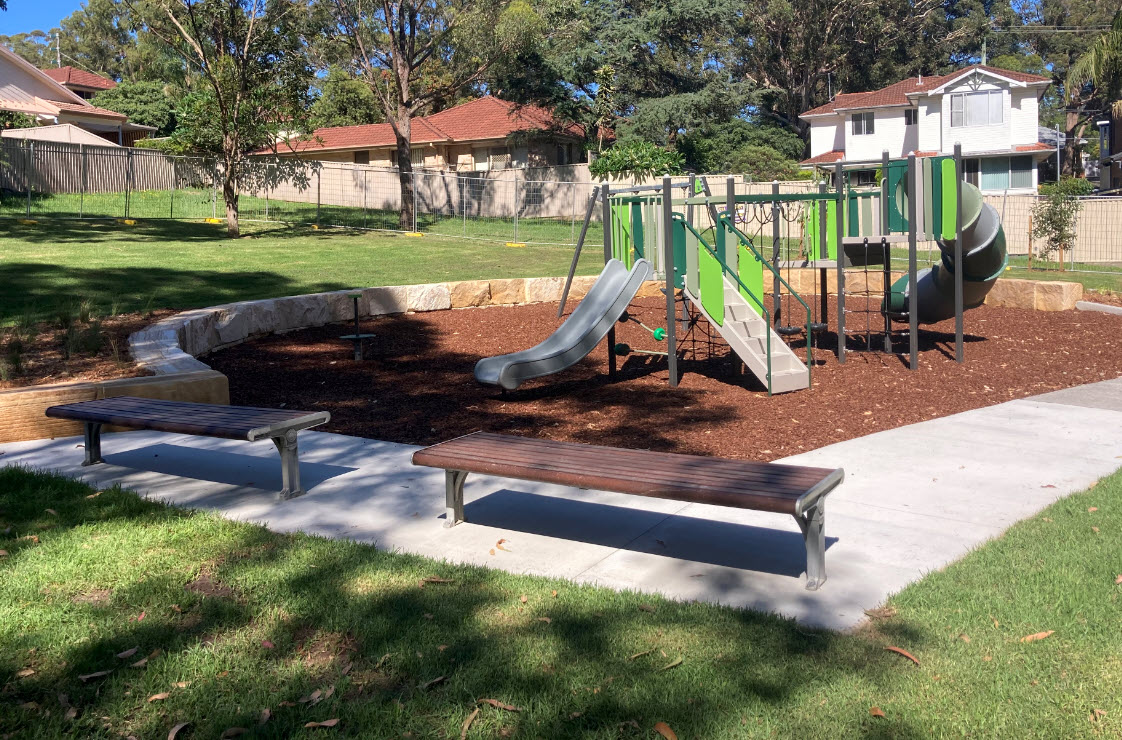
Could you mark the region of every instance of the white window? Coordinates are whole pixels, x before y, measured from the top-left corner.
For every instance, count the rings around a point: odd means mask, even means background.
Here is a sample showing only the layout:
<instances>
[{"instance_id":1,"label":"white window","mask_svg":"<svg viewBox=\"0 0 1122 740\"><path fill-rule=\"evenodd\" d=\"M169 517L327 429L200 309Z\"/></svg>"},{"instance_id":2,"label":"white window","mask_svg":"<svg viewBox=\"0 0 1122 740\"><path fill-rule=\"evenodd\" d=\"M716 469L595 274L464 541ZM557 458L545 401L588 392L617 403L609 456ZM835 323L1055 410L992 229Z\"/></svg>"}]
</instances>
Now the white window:
<instances>
[{"instance_id":1,"label":"white window","mask_svg":"<svg viewBox=\"0 0 1122 740\"><path fill-rule=\"evenodd\" d=\"M489 156L490 164L490 169L502 169L512 167L512 159L510 151L508 147L491 147Z\"/></svg>"},{"instance_id":2,"label":"white window","mask_svg":"<svg viewBox=\"0 0 1122 740\"><path fill-rule=\"evenodd\" d=\"M411 163L414 168L424 167L425 153L423 148L411 148Z\"/></svg>"},{"instance_id":3,"label":"white window","mask_svg":"<svg viewBox=\"0 0 1122 740\"><path fill-rule=\"evenodd\" d=\"M851 116L853 135L870 135L874 134L874 115L871 111L866 113L858 113Z\"/></svg>"},{"instance_id":4,"label":"white window","mask_svg":"<svg viewBox=\"0 0 1122 740\"><path fill-rule=\"evenodd\" d=\"M918 109L905 109L905 122L906 126L912 126L917 124L918 120Z\"/></svg>"},{"instance_id":5,"label":"white window","mask_svg":"<svg viewBox=\"0 0 1122 740\"><path fill-rule=\"evenodd\" d=\"M1003 123L1003 95L1001 91L982 91L978 92L952 94L951 99L951 127L964 127L998 125Z\"/></svg>"}]
</instances>

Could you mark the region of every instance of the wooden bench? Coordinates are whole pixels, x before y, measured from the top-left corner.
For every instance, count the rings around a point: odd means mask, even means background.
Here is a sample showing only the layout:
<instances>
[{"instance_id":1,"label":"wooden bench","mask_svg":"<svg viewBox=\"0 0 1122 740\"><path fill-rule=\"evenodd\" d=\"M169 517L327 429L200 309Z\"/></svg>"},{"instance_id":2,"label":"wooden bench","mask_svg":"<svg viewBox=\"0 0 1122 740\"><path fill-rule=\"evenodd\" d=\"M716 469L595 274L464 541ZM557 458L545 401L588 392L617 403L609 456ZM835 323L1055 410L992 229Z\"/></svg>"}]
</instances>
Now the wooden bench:
<instances>
[{"instance_id":1,"label":"wooden bench","mask_svg":"<svg viewBox=\"0 0 1122 740\"><path fill-rule=\"evenodd\" d=\"M252 441L268 438L274 442L281 456L283 488L279 495L283 500L303 494L299 475L297 431L325 423L330 419L330 413L181 402L130 397L115 397L48 407L45 412L48 417L80 421L84 423L85 457L83 464L87 466L103 462L101 454L101 433L102 425Z\"/></svg>"},{"instance_id":2,"label":"wooden bench","mask_svg":"<svg viewBox=\"0 0 1122 740\"><path fill-rule=\"evenodd\" d=\"M469 472L683 501L789 514L795 518L803 534L807 555L807 589L815 590L826 581L824 562L824 498L844 477L844 470L728 460L719 458L624 449L478 432L415 451L412 464L446 470L447 528L464 521L463 485Z\"/></svg>"}]
</instances>

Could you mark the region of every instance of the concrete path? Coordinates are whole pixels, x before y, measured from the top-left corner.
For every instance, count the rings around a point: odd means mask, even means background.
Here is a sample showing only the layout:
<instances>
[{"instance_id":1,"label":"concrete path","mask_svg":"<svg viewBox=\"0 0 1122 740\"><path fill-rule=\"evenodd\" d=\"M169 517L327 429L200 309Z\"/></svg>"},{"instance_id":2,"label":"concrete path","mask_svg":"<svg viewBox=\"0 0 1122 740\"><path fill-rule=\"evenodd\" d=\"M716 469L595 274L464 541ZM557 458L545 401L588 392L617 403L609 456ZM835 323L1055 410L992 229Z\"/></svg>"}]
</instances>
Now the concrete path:
<instances>
[{"instance_id":1,"label":"concrete path","mask_svg":"<svg viewBox=\"0 0 1122 740\"><path fill-rule=\"evenodd\" d=\"M785 462L846 468L847 480L827 499L827 582L818 593L803 588L804 550L796 523L790 517L478 476L468 477L466 525L443 529L443 473L410 466L411 446L323 433L301 434L302 471L307 495L279 503L270 491L280 489L280 467L273 446L146 432L107 435L102 445L107 464L82 469L79 438L0 445L0 463L51 469L101 485L116 483L171 504L216 510L229 517L268 525L271 529L349 538L441 559L705 601L778 612L810 625L846 630L862 620L864 611L928 572L957 559L1017 521L1122 466L1122 378L1007 403L879 433L788 458ZM494 549L500 537L510 552Z\"/></svg>"}]
</instances>

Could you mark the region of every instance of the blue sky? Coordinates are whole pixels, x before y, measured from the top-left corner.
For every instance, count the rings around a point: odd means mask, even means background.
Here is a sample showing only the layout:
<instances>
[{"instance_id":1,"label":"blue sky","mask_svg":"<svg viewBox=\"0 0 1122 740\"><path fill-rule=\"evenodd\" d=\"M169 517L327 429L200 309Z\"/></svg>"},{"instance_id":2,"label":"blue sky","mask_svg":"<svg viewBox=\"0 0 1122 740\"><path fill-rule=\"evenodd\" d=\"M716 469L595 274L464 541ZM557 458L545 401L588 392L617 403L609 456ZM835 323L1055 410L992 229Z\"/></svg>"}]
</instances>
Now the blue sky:
<instances>
[{"instance_id":1,"label":"blue sky","mask_svg":"<svg viewBox=\"0 0 1122 740\"><path fill-rule=\"evenodd\" d=\"M9 35L38 29L45 31L58 26L60 21L82 6L80 0L8 0L8 12L0 12L0 34Z\"/></svg>"}]
</instances>

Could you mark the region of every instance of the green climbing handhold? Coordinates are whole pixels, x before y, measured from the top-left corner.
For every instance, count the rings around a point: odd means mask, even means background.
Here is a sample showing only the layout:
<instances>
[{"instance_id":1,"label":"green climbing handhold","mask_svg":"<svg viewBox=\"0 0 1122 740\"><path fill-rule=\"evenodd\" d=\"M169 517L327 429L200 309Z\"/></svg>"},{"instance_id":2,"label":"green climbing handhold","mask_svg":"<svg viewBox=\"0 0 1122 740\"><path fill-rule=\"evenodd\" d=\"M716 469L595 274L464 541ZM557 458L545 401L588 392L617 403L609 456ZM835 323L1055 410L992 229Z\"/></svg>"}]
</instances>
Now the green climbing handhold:
<instances>
[{"instance_id":1,"label":"green climbing handhold","mask_svg":"<svg viewBox=\"0 0 1122 740\"><path fill-rule=\"evenodd\" d=\"M613 349L614 353L618 356L625 356L630 354L631 350L630 346L625 343L617 343Z\"/></svg>"},{"instance_id":2,"label":"green climbing handhold","mask_svg":"<svg viewBox=\"0 0 1122 740\"><path fill-rule=\"evenodd\" d=\"M667 333L664 328L659 327L654 329L652 333L653 337L657 341L663 341L665 338Z\"/></svg>"}]
</instances>

